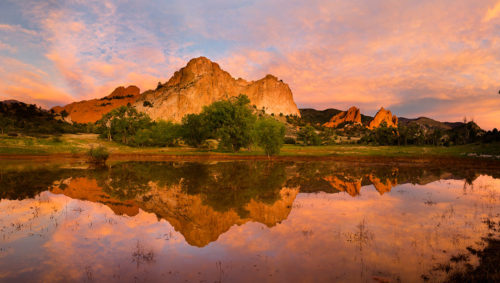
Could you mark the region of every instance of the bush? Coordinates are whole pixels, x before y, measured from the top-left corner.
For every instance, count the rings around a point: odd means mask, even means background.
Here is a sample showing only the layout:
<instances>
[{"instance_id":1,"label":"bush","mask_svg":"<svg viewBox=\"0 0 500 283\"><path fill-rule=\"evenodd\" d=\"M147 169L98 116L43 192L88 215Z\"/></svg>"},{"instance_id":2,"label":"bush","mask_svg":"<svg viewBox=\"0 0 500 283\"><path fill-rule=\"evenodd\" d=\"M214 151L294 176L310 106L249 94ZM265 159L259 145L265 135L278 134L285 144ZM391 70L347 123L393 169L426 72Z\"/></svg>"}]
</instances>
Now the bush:
<instances>
[{"instance_id":1,"label":"bush","mask_svg":"<svg viewBox=\"0 0 500 283\"><path fill-rule=\"evenodd\" d=\"M263 148L265 152L268 156L272 155L279 154L279 153L284 141L285 127L282 123L270 118L258 120L255 127L256 133L256 140L258 145Z\"/></svg>"},{"instance_id":2,"label":"bush","mask_svg":"<svg viewBox=\"0 0 500 283\"><path fill-rule=\"evenodd\" d=\"M321 139L312 126L307 126L303 128L298 132L298 140L303 141L301 142L305 145L318 145L321 143Z\"/></svg>"},{"instance_id":3,"label":"bush","mask_svg":"<svg viewBox=\"0 0 500 283\"><path fill-rule=\"evenodd\" d=\"M284 139L284 143L287 144L296 144L296 140L292 137L285 137Z\"/></svg>"},{"instance_id":4,"label":"bush","mask_svg":"<svg viewBox=\"0 0 500 283\"><path fill-rule=\"evenodd\" d=\"M108 158L109 156L109 152L106 147L102 146L96 146L98 147L91 146L91 147L87 153L88 157L88 161L93 164L104 164Z\"/></svg>"}]
</instances>

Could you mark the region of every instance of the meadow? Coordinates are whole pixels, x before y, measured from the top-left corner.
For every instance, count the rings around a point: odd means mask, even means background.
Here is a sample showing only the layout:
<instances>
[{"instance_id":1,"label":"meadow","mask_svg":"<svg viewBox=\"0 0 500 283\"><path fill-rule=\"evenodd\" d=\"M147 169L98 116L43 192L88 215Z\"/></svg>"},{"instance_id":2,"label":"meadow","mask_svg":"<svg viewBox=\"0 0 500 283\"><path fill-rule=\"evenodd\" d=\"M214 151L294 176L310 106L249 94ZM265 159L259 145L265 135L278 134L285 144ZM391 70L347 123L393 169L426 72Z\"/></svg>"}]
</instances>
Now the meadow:
<instances>
[{"instance_id":1,"label":"meadow","mask_svg":"<svg viewBox=\"0 0 500 283\"><path fill-rule=\"evenodd\" d=\"M16 136L0 135L0 155L48 155L69 154L77 156L85 154L91 146L104 146L114 155L196 155L249 156L265 156L264 150L254 145L249 149L243 149L238 152L225 152L196 148L183 145L172 147L134 147L98 138L98 134L64 134L62 135L48 135L35 137L22 135ZM428 145L418 146L413 145L405 146L384 146L349 144L324 145L314 146L293 145L285 144L281 150L280 156L307 156L311 157L344 156L369 156L392 157L458 157L500 159L500 143L478 143L465 145L449 146L432 146Z\"/></svg>"}]
</instances>

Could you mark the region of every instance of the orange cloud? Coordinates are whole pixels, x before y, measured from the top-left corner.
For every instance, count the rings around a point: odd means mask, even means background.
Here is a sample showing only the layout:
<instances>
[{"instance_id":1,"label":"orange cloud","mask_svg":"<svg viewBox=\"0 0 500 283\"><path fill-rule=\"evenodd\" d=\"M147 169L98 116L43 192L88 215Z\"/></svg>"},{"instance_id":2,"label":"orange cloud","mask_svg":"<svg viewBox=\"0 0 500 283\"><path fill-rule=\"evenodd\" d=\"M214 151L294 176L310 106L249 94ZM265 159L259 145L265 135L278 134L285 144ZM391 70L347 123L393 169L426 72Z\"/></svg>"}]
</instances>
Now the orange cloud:
<instances>
[{"instance_id":1,"label":"orange cloud","mask_svg":"<svg viewBox=\"0 0 500 283\"><path fill-rule=\"evenodd\" d=\"M487 22L493 19L498 17L500 14L500 2L497 2L493 8L489 8L486 14L483 19L483 21Z\"/></svg>"}]
</instances>

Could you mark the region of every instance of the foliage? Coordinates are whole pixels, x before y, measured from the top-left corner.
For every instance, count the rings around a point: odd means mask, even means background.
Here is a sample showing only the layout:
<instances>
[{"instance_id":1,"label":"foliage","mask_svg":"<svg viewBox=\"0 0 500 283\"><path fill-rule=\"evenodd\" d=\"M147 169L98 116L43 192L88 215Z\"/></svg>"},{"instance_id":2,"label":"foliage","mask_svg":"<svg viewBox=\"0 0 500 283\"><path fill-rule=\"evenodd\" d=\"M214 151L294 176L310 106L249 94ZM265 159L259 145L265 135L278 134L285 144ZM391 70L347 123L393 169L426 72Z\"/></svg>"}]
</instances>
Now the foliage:
<instances>
[{"instance_id":1,"label":"foliage","mask_svg":"<svg viewBox=\"0 0 500 283\"><path fill-rule=\"evenodd\" d=\"M109 152L106 147L102 146L96 146L98 147L91 146L91 147L87 153L89 162L95 164L104 164L108 158L109 156Z\"/></svg>"},{"instance_id":2,"label":"foliage","mask_svg":"<svg viewBox=\"0 0 500 283\"><path fill-rule=\"evenodd\" d=\"M55 114L51 111L44 110L32 104L27 104L20 102L0 102L0 134L11 133L22 133L30 135L47 134L76 133L82 131L83 125L79 124L71 124L56 118Z\"/></svg>"},{"instance_id":3,"label":"foliage","mask_svg":"<svg viewBox=\"0 0 500 283\"><path fill-rule=\"evenodd\" d=\"M321 142L321 140L315 129L311 126L306 126L299 130L297 134L297 139L303 143L303 145L308 145L306 146L313 145L319 145Z\"/></svg>"},{"instance_id":4,"label":"foliage","mask_svg":"<svg viewBox=\"0 0 500 283\"><path fill-rule=\"evenodd\" d=\"M250 101L246 95L242 95L230 100L217 101L208 106L204 107L200 114L189 114L183 118L182 131L183 138L187 144L198 147L208 138L215 138L220 140L219 147L221 149L234 152L243 147L248 147L252 142L252 132L255 123L256 117L249 106Z\"/></svg>"},{"instance_id":5,"label":"foliage","mask_svg":"<svg viewBox=\"0 0 500 283\"><path fill-rule=\"evenodd\" d=\"M284 140L284 144L296 144L296 142L295 138L291 137L285 137Z\"/></svg>"},{"instance_id":6,"label":"foliage","mask_svg":"<svg viewBox=\"0 0 500 283\"><path fill-rule=\"evenodd\" d=\"M271 118L264 118L257 121L255 128L256 134L256 141L259 146L263 148L265 152L268 156L272 155L279 154L279 153L284 141L285 130L285 126L281 123Z\"/></svg>"},{"instance_id":7,"label":"foliage","mask_svg":"<svg viewBox=\"0 0 500 283\"><path fill-rule=\"evenodd\" d=\"M250 101L246 95L241 95L231 100L218 101L206 107L205 106L201 115L205 117L208 129L212 137L220 139L219 147L224 150L228 150L234 152L239 151L240 148L249 146L252 142L252 132L256 118L249 106Z\"/></svg>"},{"instance_id":8,"label":"foliage","mask_svg":"<svg viewBox=\"0 0 500 283\"><path fill-rule=\"evenodd\" d=\"M184 116L182 120L181 133L182 138L187 144L191 146L198 147L209 137L209 130L206 125L206 122L203 115L199 114L189 114Z\"/></svg>"},{"instance_id":9,"label":"foliage","mask_svg":"<svg viewBox=\"0 0 500 283\"><path fill-rule=\"evenodd\" d=\"M138 112L135 108L128 106L122 106L111 111L103 116L97 123L98 127L98 131L103 138L107 138L109 140L117 141L127 145L135 145L133 137L137 134L139 130L149 129L151 127L152 123L151 119L144 113Z\"/></svg>"}]
</instances>

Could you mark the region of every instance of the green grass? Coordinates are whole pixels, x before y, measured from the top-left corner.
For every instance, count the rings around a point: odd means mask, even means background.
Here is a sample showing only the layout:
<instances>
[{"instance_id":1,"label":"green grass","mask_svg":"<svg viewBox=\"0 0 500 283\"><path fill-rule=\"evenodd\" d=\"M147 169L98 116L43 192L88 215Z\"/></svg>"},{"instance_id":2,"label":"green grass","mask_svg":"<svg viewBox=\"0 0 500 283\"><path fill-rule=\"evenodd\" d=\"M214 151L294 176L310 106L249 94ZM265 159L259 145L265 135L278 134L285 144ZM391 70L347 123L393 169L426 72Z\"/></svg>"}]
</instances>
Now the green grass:
<instances>
[{"instance_id":1,"label":"green grass","mask_svg":"<svg viewBox=\"0 0 500 283\"><path fill-rule=\"evenodd\" d=\"M236 153L217 152L187 147L147 147L143 148L131 147L100 139L94 134L64 134L57 139L53 137L39 138L25 136L13 137L5 135L0 135L0 154L39 155L62 154L85 154L91 146L105 146L111 154L136 154L195 155L219 155L246 156L265 155L263 150L255 147L249 150L242 150ZM434 156L463 157L469 154L500 156L500 143L491 144L474 144L459 146L445 147L423 146L379 146L348 144L343 144L323 146L313 146L285 145L281 150L281 156L373 156L400 157L430 157Z\"/></svg>"}]
</instances>

